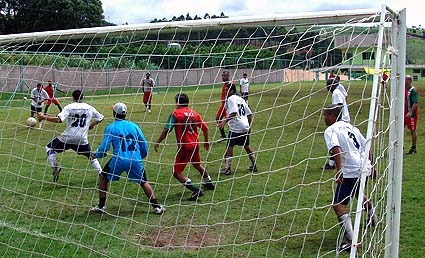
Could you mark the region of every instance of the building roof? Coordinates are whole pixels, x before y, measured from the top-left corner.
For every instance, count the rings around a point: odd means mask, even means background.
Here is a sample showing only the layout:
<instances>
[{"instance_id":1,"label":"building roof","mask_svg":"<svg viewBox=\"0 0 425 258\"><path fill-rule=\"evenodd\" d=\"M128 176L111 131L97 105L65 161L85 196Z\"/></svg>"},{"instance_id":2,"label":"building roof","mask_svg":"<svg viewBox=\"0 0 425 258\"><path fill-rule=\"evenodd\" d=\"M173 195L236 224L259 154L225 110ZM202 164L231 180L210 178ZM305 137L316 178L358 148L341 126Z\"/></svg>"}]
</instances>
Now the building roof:
<instances>
[{"instance_id":1,"label":"building roof","mask_svg":"<svg viewBox=\"0 0 425 258\"><path fill-rule=\"evenodd\" d=\"M372 34L360 34L354 35L350 34L346 35L336 35L334 38L334 45L336 49L345 49L349 48L366 47L370 47L376 45L378 41L378 34L374 33ZM384 44L385 46L387 41L385 37L384 36Z\"/></svg>"}]
</instances>

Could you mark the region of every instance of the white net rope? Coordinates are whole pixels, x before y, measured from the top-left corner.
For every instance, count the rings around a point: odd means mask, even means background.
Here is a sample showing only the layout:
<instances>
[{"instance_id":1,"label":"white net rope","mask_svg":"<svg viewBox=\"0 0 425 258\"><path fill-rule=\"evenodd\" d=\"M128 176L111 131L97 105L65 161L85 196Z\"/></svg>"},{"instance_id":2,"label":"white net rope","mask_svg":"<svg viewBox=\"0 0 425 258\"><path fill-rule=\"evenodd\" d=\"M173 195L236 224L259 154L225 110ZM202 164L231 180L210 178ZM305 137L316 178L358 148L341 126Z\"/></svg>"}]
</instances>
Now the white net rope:
<instances>
[{"instance_id":1,"label":"white net rope","mask_svg":"<svg viewBox=\"0 0 425 258\"><path fill-rule=\"evenodd\" d=\"M322 169L329 158L323 136L326 126L323 120L322 108L331 102L331 95L326 89L326 79L333 74L338 76L348 92L348 102L352 124L357 126L366 137L373 73L367 70L380 61L385 68L391 66L388 54L381 60L376 60L378 13L366 17L352 18L338 25L320 17L313 23L296 20L283 25L242 23L230 26L185 27L181 26L139 30L130 28L108 33L53 34L42 38L32 37L11 41L1 41L0 50L1 112L0 169L0 194L2 200L0 214L0 255L7 257L37 256L46 257L203 257L207 256L232 257L296 257L335 256L343 233L331 206L335 189L334 170ZM127 180L126 174L118 181L109 183L106 215L90 214L89 209L98 203L98 175L85 157L68 150L56 156L62 169L58 183L52 182L52 169L46 160L45 145L64 130L65 124L44 122L42 129L28 128L25 123L30 113L29 92L38 82L46 84L48 80L66 93L55 92L62 107L72 102L71 91L82 88L85 95L84 101L106 116L104 121L89 132L89 141L94 151L102 140L105 126L113 121L111 105L123 101L129 108L127 118L140 126L150 146L144 162L148 179L159 202L166 207L166 212L159 216L154 213L141 187ZM205 195L196 202L186 201L191 193L171 175L177 146L174 131L161 144L157 153L152 149L175 105L174 96L181 91L189 95L191 107L201 115L209 127L210 151L201 150L201 161L209 173L216 187L213 191L205 190ZM250 139L256 158L258 172L247 172L250 161L244 149L238 146L234 148L231 176L220 174L227 143L218 141L220 136L215 117L221 102L222 73L226 69L239 92L239 80L246 72L250 81L249 104L253 112L253 123ZM388 142L390 94L388 85L381 85L378 95L377 116L372 142L375 169L379 172L376 182L369 181L365 192L375 205L379 224L369 228L366 214L361 223L358 251L362 254L383 256L387 199ZM152 99L152 112L147 112L143 103L142 81L148 71L156 82ZM184 172L199 187L203 178L188 164ZM390 29L385 27L383 50L390 46ZM54 117L59 111L53 103L47 111ZM100 160L103 167L112 156ZM349 210L354 211L356 202L352 201Z\"/></svg>"}]
</instances>

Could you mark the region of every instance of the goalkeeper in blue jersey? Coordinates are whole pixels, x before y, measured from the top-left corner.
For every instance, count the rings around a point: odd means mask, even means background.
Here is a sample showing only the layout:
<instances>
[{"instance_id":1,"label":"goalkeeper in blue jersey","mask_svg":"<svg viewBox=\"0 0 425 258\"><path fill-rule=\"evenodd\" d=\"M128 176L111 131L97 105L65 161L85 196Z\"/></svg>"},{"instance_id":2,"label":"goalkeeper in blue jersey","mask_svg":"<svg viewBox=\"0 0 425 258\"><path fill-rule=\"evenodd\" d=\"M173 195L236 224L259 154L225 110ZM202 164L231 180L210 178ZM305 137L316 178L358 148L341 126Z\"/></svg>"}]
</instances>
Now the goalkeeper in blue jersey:
<instances>
[{"instance_id":1,"label":"goalkeeper in blue jersey","mask_svg":"<svg viewBox=\"0 0 425 258\"><path fill-rule=\"evenodd\" d=\"M93 155L98 158L102 158L106 156L112 144L113 151L113 155L104 167L99 176L99 204L90 210L92 212L101 213L105 213L106 195L109 181L118 181L123 172L127 172L129 180L140 184L154 209L154 213L158 214L162 214L165 210L158 202L151 186L148 182L143 162L143 158L147 156L148 145L144 136L138 125L125 119L127 112L127 106L123 103L118 103L113 106L113 115L115 119L113 123L109 124L105 129L104 138L101 144Z\"/></svg>"}]
</instances>

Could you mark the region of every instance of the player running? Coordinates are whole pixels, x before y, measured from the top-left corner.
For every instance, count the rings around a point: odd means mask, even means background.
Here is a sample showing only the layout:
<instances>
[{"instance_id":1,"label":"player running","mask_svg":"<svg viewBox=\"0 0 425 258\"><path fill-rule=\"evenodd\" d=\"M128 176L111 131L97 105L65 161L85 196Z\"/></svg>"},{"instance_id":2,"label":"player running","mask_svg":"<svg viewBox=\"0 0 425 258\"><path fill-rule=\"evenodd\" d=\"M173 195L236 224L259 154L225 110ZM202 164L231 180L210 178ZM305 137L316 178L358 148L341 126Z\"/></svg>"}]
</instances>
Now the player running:
<instances>
[{"instance_id":1,"label":"player running","mask_svg":"<svg viewBox=\"0 0 425 258\"><path fill-rule=\"evenodd\" d=\"M188 109L189 97L184 93L180 93L175 96L176 108L174 112L169 117L160 136L154 146L155 151L158 152L158 148L160 144L174 128L177 142L177 153L175 157L175 162L173 168L173 176L188 189L192 191L192 195L188 200L192 201L196 200L204 195L203 191L192 183L191 179L182 174L188 162L190 162L193 166L203 176L203 181L202 185L206 188L212 190L215 188L205 167L202 166L200 160L200 146L198 134L198 127L202 130L204 137L204 148L209 151L208 130L208 126L197 112L189 108Z\"/></svg>"},{"instance_id":2,"label":"player running","mask_svg":"<svg viewBox=\"0 0 425 258\"><path fill-rule=\"evenodd\" d=\"M44 88L44 90L48 93L49 97L50 98L46 100L46 104L45 108L44 113L47 114L48 109L52 103L58 107L60 113L62 110L62 108L59 103L58 99L55 98L55 91L58 91L62 93L66 93L65 92L57 88L57 87L53 85L51 80L49 80L47 85Z\"/></svg>"},{"instance_id":3,"label":"player running","mask_svg":"<svg viewBox=\"0 0 425 258\"><path fill-rule=\"evenodd\" d=\"M100 173L102 170L100 164L96 158L91 157L91 148L88 139L88 130L94 128L94 126L103 120L104 116L98 112L95 108L88 104L82 102L83 98L83 94L79 89L72 92L73 101L75 102L65 106L61 112L55 117L49 116L42 113L38 113L38 117L41 121L45 120L56 123L66 122L66 127L62 134L47 144L46 148L48 159L53 171L53 182L57 182L61 168L56 160L56 153L60 153L70 149L74 150L77 154L86 156L90 161L93 168Z\"/></svg>"},{"instance_id":4,"label":"player running","mask_svg":"<svg viewBox=\"0 0 425 258\"><path fill-rule=\"evenodd\" d=\"M345 242L340 246L340 250L350 250L352 240L353 232L352 224L350 216L347 212L346 206L350 201L353 196L358 196L359 185L363 167L363 162L366 158L365 147L366 141L359 129L346 122L341 119L341 105L336 104L332 104L325 107L324 112L324 121L328 127L325 131L324 136L326 144L330 154L334 157L336 168L335 178L337 185L334 196L333 204L333 208L344 232ZM375 210L370 200L364 194L363 198L364 208L368 213L368 225L376 225L377 221ZM368 159L367 168L370 175L375 179L376 173ZM371 153L368 158L371 159Z\"/></svg>"},{"instance_id":5,"label":"player running","mask_svg":"<svg viewBox=\"0 0 425 258\"><path fill-rule=\"evenodd\" d=\"M158 202L151 186L148 182L144 165L143 160L147 155L148 145L143 133L137 124L125 119L127 112L127 106L123 103L118 103L113 106L113 116L115 120L106 127L103 140L96 152L93 154L97 158L102 158L106 156L112 144L113 151L113 155L104 167L102 172L99 175L99 204L89 210L92 212L104 213L106 208L106 198L109 181L118 181L123 172L127 172L130 181L140 184L149 200L154 210L154 214L162 214L165 210Z\"/></svg>"},{"instance_id":6,"label":"player running","mask_svg":"<svg viewBox=\"0 0 425 258\"><path fill-rule=\"evenodd\" d=\"M240 96L236 95L236 88L234 84L226 86L227 97L226 104L226 108L228 115L217 127L222 128L228 123L230 129L225 157L225 169L220 172L226 175L231 175L231 160L233 156L233 147L236 145L243 146L251 162L251 166L247 169L253 172L257 172L256 159L253 150L250 146L250 137L249 137L252 121L252 113L248 105Z\"/></svg>"}]
</instances>

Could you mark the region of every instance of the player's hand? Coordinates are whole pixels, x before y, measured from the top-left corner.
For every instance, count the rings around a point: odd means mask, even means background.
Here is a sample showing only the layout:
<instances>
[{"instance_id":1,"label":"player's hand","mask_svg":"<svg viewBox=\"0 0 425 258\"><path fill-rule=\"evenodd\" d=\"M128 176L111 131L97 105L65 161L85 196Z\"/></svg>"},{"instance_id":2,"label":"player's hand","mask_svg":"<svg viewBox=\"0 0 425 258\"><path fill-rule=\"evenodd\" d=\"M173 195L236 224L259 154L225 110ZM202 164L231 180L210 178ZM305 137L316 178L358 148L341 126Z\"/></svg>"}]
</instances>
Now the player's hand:
<instances>
[{"instance_id":1,"label":"player's hand","mask_svg":"<svg viewBox=\"0 0 425 258\"><path fill-rule=\"evenodd\" d=\"M90 124L89 126L89 130L93 129L95 126L94 124Z\"/></svg>"},{"instance_id":2,"label":"player's hand","mask_svg":"<svg viewBox=\"0 0 425 258\"><path fill-rule=\"evenodd\" d=\"M343 181L343 176L341 172L337 172L339 173L336 173L335 178L335 180L337 184L341 184Z\"/></svg>"},{"instance_id":3,"label":"player's hand","mask_svg":"<svg viewBox=\"0 0 425 258\"><path fill-rule=\"evenodd\" d=\"M219 127L217 128L223 129L227 122L226 120L222 120L217 126Z\"/></svg>"},{"instance_id":4,"label":"player's hand","mask_svg":"<svg viewBox=\"0 0 425 258\"><path fill-rule=\"evenodd\" d=\"M160 144L161 143L156 143L155 142L154 147L155 152L158 152L158 148Z\"/></svg>"},{"instance_id":5,"label":"player's hand","mask_svg":"<svg viewBox=\"0 0 425 258\"><path fill-rule=\"evenodd\" d=\"M413 113L409 111L406 115L405 117L407 118L411 118L412 114Z\"/></svg>"},{"instance_id":6,"label":"player's hand","mask_svg":"<svg viewBox=\"0 0 425 258\"><path fill-rule=\"evenodd\" d=\"M209 142L205 142L204 145L205 150L207 150L208 151L210 147L210 143Z\"/></svg>"},{"instance_id":7,"label":"player's hand","mask_svg":"<svg viewBox=\"0 0 425 258\"><path fill-rule=\"evenodd\" d=\"M41 120L39 121L45 120L46 116L41 112L40 111L37 115L39 120Z\"/></svg>"}]
</instances>

